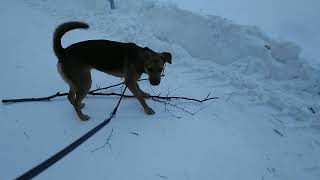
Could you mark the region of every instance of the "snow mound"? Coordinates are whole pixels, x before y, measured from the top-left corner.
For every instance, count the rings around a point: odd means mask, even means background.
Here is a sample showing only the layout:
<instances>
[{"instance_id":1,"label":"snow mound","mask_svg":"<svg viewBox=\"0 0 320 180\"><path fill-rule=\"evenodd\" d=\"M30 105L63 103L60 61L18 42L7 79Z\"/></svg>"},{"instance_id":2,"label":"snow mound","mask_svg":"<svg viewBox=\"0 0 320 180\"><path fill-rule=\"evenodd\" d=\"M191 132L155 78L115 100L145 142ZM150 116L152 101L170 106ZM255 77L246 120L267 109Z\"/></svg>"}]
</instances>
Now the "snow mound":
<instances>
[{"instance_id":1,"label":"snow mound","mask_svg":"<svg viewBox=\"0 0 320 180\"><path fill-rule=\"evenodd\" d=\"M121 0L116 0L116 10L110 10L108 1L96 0L88 2L84 0L76 1L53 0L49 1L38 1L24 0L35 7L39 7L61 18L61 22L71 20L79 20L88 22L91 26L91 30L100 32L104 37L95 37L127 42L134 42L142 46L146 46L159 51L171 51L174 58L174 64L186 65L190 67L205 63L208 78L228 82L240 91L246 91L248 95L253 96L258 93L261 101L275 107L289 108L288 112L294 111L306 115L307 119L312 118L304 109L311 104L315 104L318 97L317 93L320 92L319 81L317 70L310 67L306 60L301 57L301 48L295 44L270 38L257 27L239 25L221 17L215 16L206 16L179 9L174 5L151 0L141 0L137 1ZM72 8L73 3L77 3L77 8ZM294 118L302 119L300 115Z\"/></svg>"}]
</instances>

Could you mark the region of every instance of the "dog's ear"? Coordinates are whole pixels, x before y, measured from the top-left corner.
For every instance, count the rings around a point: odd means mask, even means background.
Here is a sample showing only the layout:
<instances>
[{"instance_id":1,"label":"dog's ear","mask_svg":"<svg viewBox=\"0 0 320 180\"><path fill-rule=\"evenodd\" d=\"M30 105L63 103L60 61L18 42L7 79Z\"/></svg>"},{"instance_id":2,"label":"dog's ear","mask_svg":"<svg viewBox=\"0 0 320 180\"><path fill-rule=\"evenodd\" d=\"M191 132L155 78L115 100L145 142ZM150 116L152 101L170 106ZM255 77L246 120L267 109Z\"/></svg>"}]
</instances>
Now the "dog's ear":
<instances>
[{"instance_id":1,"label":"dog's ear","mask_svg":"<svg viewBox=\"0 0 320 180\"><path fill-rule=\"evenodd\" d=\"M166 61L164 62L169 62L167 63L172 64L172 57L171 53L167 52L163 52L159 54L161 55L161 57Z\"/></svg>"}]
</instances>

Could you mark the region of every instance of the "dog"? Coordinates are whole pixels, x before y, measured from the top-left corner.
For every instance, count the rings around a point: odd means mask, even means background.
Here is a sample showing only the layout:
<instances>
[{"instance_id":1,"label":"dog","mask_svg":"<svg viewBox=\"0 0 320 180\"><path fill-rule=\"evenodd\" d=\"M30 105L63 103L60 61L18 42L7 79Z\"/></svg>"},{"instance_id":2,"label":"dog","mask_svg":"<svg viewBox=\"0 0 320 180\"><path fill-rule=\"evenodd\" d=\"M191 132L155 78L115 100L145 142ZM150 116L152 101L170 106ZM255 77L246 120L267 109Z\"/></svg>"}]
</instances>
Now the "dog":
<instances>
[{"instance_id":1,"label":"dog","mask_svg":"<svg viewBox=\"0 0 320 180\"><path fill-rule=\"evenodd\" d=\"M146 47L141 47L133 43L125 43L106 40L88 40L76 43L71 45L66 48L62 48L61 40L64 34L74 29L88 29L89 25L83 22L67 22L58 26L55 30L53 37L53 50L58 59L57 67L59 73L64 81L68 84L70 88L67 96L69 101L73 106L79 118L84 121L90 119L89 115L84 114L81 109L86 105L81 101L85 98L89 91L92 83L90 70L94 68L99 71L118 77L124 78L126 85L143 107L146 114L153 114L156 112L146 104L145 99L151 96L149 94L141 90L137 82L143 73L149 74L149 84L156 86L160 84L161 76L165 63L172 64L172 57L171 53L167 52L158 53Z\"/></svg>"}]
</instances>

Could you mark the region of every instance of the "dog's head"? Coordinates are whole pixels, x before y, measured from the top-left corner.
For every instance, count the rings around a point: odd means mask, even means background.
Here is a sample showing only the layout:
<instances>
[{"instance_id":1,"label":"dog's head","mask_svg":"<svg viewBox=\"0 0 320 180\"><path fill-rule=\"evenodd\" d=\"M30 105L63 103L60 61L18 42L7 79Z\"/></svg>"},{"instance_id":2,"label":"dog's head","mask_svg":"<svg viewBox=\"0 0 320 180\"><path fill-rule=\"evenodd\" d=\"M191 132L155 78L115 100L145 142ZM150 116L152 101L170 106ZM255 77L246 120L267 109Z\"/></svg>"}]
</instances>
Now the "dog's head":
<instances>
[{"instance_id":1,"label":"dog's head","mask_svg":"<svg viewBox=\"0 0 320 180\"><path fill-rule=\"evenodd\" d=\"M157 53L148 48L144 48L143 57L144 55L144 70L147 75L148 73L150 84L154 86L159 85L161 80L161 75L163 71L165 63L167 63L171 64L172 62L172 58L171 53L167 52Z\"/></svg>"}]
</instances>

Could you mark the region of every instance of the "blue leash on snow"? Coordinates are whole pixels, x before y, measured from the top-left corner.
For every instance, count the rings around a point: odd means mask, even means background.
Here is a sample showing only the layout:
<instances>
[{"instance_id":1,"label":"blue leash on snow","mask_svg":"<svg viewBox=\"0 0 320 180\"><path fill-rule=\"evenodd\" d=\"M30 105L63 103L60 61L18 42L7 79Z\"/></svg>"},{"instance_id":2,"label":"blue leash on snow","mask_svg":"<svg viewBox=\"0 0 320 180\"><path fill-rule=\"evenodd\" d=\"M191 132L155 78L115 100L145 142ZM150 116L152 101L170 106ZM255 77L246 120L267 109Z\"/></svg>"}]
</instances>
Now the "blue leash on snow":
<instances>
[{"instance_id":1,"label":"blue leash on snow","mask_svg":"<svg viewBox=\"0 0 320 180\"><path fill-rule=\"evenodd\" d=\"M125 87L119 100L116 106L112 112L110 113L110 117L106 119L101 123L91 130L82 136L71 144L66 147L40 164L26 172L17 178L15 179L18 180L26 180L31 179L38 175L64 157L75 149L95 134L101 129L109 123L115 116L119 106L127 87Z\"/></svg>"}]
</instances>

